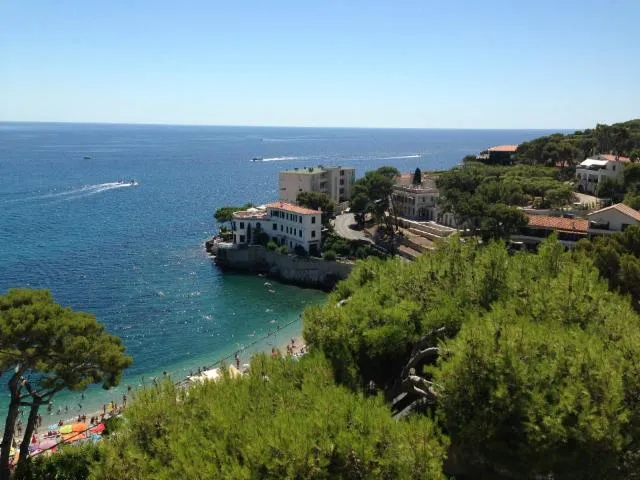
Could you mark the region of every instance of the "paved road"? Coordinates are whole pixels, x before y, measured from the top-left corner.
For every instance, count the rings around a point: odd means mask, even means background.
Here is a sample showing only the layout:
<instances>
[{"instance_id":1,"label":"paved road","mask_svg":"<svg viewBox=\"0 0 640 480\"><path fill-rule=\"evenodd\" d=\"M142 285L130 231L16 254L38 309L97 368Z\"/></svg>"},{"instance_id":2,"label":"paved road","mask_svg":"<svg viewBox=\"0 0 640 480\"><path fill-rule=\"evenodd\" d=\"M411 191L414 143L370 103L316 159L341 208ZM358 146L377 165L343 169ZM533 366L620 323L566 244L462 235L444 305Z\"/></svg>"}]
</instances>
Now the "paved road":
<instances>
[{"instance_id":1,"label":"paved road","mask_svg":"<svg viewBox=\"0 0 640 480\"><path fill-rule=\"evenodd\" d=\"M341 237L352 240L364 240L373 243L371 239L367 238L362 231L356 230L350 227L357 225L353 213L346 213L335 217L334 223L334 231Z\"/></svg>"},{"instance_id":2,"label":"paved road","mask_svg":"<svg viewBox=\"0 0 640 480\"><path fill-rule=\"evenodd\" d=\"M574 192L574 193L578 199L578 200L581 204L592 205L597 204L598 200L598 198L594 196L582 193L576 192Z\"/></svg>"}]
</instances>

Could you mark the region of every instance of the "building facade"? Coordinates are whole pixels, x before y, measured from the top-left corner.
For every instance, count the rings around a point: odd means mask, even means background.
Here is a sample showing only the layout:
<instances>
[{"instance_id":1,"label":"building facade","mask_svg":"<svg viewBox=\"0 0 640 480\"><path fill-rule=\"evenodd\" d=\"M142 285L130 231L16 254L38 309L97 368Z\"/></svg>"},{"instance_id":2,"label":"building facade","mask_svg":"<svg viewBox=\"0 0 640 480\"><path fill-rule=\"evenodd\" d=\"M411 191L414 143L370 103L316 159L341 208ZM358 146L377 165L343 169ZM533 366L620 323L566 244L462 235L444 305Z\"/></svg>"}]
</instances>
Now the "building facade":
<instances>
[{"instance_id":1,"label":"building facade","mask_svg":"<svg viewBox=\"0 0 640 480\"><path fill-rule=\"evenodd\" d=\"M321 238L321 212L297 206L293 204L282 202L274 202L260 207L234 213L232 223L233 243L237 245L249 245L257 243L258 236L263 232L268 235L269 239L280 245L285 245L288 249L293 251L296 247L301 247L308 253L312 255L319 255Z\"/></svg>"},{"instance_id":2,"label":"building facade","mask_svg":"<svg viewBox=\"0 0 640 480\"><path fill-rule=\"evenodd\" d=\"M316 167L302 168L297 168L280 172L279 177L279 197L282 202L296 203L297 195L301 192L313 192L324 193L330 197L336 204L348 201L351 197L352 189L355 182L355 169L338 166L329 167L320 165Z\"/></svg>"},{"instance_id":3,"label":"building facade","mask_svg":"<svg viewBox=\"0 0 640 480\"><path fill-rule=\"evenodd\" d=\"M590 234L598 235L604 235L611 234L622 231L630 225L635 225L640 223L640 212L622 203L619 203L593 212L588 214L587 218L589 222L589 230Z\"/></svg>"},{"instance_id":4,"label":"building facade","mask_svg":"<svg viewBox=\"0 0 640 480\"><path fill-rule=\"evenodd\" d=\"M607 155L598 155L586 159L577 166L575 175L578 191L595 194L600 183L606 178L617 181L622 179L625 162L622 158L618 158Z\"/></svg>"},{"instance_id":5,"label":"building facade","mask_svg":"<svg viewBox=\"0 0 640 480\"><path fill-rule=\"evenodd\" d=\"M392 206L397 216L413 220L427 220L425 221L437 220L438 211L437 206L437 201L439 196L439 192L432 179L427 178L419 185L415 185L403 183L397 184L393 186L392 195Z\"/></svg>"}]
</instances>

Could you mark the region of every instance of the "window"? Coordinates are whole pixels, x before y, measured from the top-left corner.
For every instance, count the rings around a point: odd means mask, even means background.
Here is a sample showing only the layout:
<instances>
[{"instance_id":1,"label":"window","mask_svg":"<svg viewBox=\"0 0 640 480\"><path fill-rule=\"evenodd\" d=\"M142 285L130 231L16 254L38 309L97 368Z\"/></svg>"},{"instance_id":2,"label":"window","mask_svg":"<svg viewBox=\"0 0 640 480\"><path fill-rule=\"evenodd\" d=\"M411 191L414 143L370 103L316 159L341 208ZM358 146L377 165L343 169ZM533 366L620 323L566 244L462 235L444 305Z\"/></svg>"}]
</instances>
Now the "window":
<instances>
[{"instance_id":1,"label":"window","mask_svg":"<svg viewBox=\"0 0 640 480\"><path fill-rule=\"evenodd\" d=\"M286 227L286 232L288 235L289 231L289 227Z\"/></svg>"},{"instance_id":2,"label":"window","mask_svg":"<svg viewBox=\"0 0 640 480\"><path fill-rule=\"evenodd\" d=\"M245 235L240 235L240 243L244 243L245 241Z\"/></svg>"},{"instance_id":3,"label":"window","mask_svg":"<svg viewBox=\"0 0 640 480\"><path fill-rule=\"evenodd\" d=\"M340 175L343 176L344 176L344 170L340 170Z\"/></svg>"},{"instance_id":4,"label":"window","mask_svg":"<svg viewBox=\"0 0 640 480\"><path fill-rule=\"evenodd\" d=\"M260 228L261 230L261 226L260 222L257 222L255 228L259 230Z\"/></svg>"},{"instance_id":5,"label":"window","mask_svg":"<svg viewBox=\"0 0 640 480\"><path fill-rule=\"evenodd\" d=\"M235 231L236 229L236 222L234 222L236 221L232 222L232 230Z\"/></svg>"},{"instance_id":6,"label":"window","mask_svg":"<svg viewBox=\"0 0 640 480\"><path fill-rule=\"evenodd\" d=\"M299 237L302 237L302 230L299 230Z\"/></svg>"},{"instance_id":7,"label":"window","mask_svg":"<svg viewBox=\"0 0 640 480\"><path fill-rule=\"evenodd\" d=\"M240 229L244 229L244 222L240 222Z\"/></svg>"},{"instance_id":8,"label":"window","mask_svg":"<svg viewBox=\"0 0 640 480\"><path fill-rule=\"evenodd\" d=\"M273 230L277 231L277 223L273 223Z\"/></svg>"},{"instance_id":9,"label":"window","mask_svg":"<svg viewBox=\"0 0 640 480\"><path fill-rule=\"evenodd\" d=\"M302 223L302 216L300 216L299 219L299 223Z\"/></svg>"},{"instance_id":10,"label":"window","mask_svg":"<svg viewBox=\"0 0 640 480\"><path fill-rule=\"evenodd\" d=\"M316 232L317 231L313 230L311 232L311 237L314 238L316 237Z\"/></svg>"},{"instance_id":11,"label":"window","mask_svg":"<svg viewBox=\"0 0 640 480\"><path fill-rule=\"evenodd\" d=\"M283 229L283 225L280 225L280 230L281 232L285 229Z\"/></svg>"},{"instance_id":12,"label":"window","mask_svg":"<svg viewBox=\"0 0 640 480\"><path fill-rule=\"evenodd\" d=\"M344 194L344 188L340 188L339 191L340 194Z\"/></svg>"},{"instance_id":13,"label":"window","mask_svg":"<svg viewBox=\"0 0 640 480\"><path fill-rule=\"evenodd\" d=\"M314 216L312 217L311 218L311 223L314 224L316 223L316 217Z\"/></svg>"},{"instance_id":14,"label":"window","mask_svg":"<svg viewBox=\"0 0 640 480\"><path fill-rule=\"evenodd\" d=\"M344 185L344 179L340 179L340 185Z\"/></svg>"},{"instance_id":15,"label":"window","mask_svg":"<svg viewBox=\"0 0 640 480\"><path fill-rule=\"evenodd\" d=\"M295 234L297 233L295 227L293 230L293 235L297 235Z\"/></svg>"}]
</instances>

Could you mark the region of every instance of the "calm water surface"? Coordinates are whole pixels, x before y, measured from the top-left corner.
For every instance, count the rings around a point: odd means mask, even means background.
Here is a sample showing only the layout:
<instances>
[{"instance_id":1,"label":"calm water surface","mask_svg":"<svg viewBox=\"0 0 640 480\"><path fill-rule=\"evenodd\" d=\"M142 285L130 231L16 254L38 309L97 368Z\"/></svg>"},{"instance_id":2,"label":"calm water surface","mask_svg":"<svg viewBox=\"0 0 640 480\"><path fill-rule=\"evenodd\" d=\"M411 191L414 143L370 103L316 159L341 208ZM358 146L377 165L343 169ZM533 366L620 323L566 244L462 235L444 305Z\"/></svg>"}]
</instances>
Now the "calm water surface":
<instances>
[{"instance_id":1,"label":"calm water surface","mask_svg":"<svg viewBox=\"0 0 640 480\"><path fill-rule=\"evenodd\" d=\"M495 144L516 143L547 133L542 131L502 130L414 130L156 126L0 123L0 292L19 286L50 289L59 303L93 313L113 333L122 337L134 362L119 388L106 392L92 387L82 401L77 394L63 393L55 399L56 408L69 405L73 414L94 409L112 399L119 402L128 385L137 385L166 370L176 379L248 344L296 318L307 305L323 302L326 297L322 292L275 284L271 293L260 276L222 275L204 253L203 242L217 230L212 212L220 206L251 201L258 204L277 199L277 172L282 169L315 165L321 163L355 166L358 175L382 165L392 165L403 171L450 168L465 156ZM300 330L298 322L252 349L269 349ZM5 377L0 377L0 416L3 423L6 404ZM117 183L135 178L138 186ZM256 156L265 158L263 162L250 162Z\"/></svg>"}]
</instances>

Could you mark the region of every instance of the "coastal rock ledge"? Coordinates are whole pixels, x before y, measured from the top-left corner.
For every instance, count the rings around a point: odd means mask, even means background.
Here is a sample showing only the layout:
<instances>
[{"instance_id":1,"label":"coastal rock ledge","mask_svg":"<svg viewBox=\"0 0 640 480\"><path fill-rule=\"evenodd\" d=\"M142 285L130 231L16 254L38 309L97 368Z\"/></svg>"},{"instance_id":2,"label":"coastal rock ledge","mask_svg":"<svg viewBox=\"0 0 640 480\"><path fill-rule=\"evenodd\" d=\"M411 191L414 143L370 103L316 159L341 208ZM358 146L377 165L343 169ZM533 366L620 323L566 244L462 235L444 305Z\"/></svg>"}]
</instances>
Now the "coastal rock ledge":
<instances>
[{"instance_id":1,"label":"coastal rock ledge","mask_svg":"<svg viewBox=\"0 0 640 480\"><path fill-rule=\"evenodd\" d=\"M306 257L301 257L291 254L282 254L268 250L264 247L258 246L235 245L226 243L217 243L210 240L205 243L206 250L213 256L216 264L221 268L236 271L255 273L261 273L282 282L308 287L317 288L328 291L332 289L338 281L347 278L353 267L353 263L338 261L326 261L320 258Z\"/></svg>"}]
</instances>

